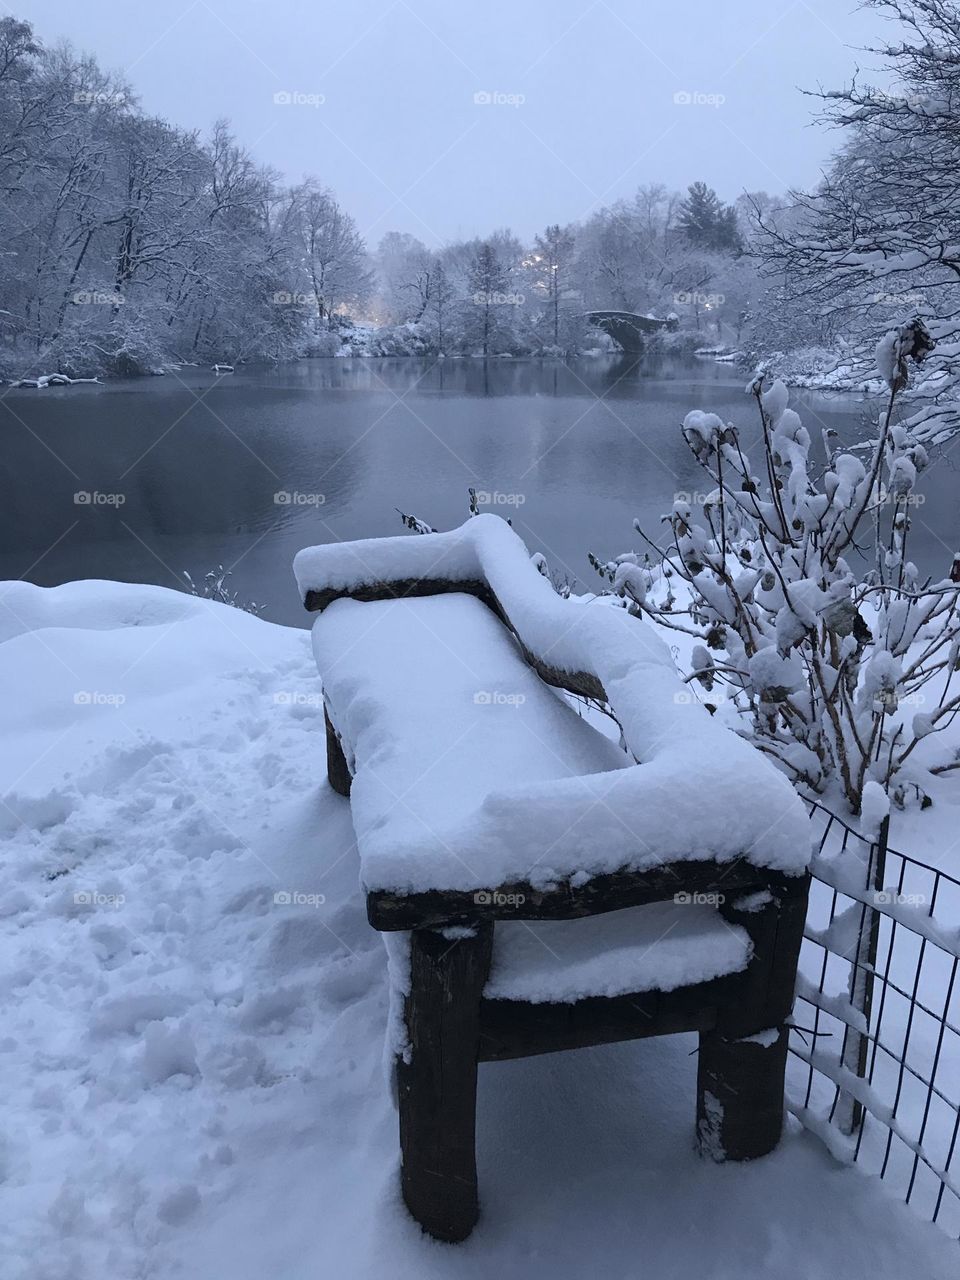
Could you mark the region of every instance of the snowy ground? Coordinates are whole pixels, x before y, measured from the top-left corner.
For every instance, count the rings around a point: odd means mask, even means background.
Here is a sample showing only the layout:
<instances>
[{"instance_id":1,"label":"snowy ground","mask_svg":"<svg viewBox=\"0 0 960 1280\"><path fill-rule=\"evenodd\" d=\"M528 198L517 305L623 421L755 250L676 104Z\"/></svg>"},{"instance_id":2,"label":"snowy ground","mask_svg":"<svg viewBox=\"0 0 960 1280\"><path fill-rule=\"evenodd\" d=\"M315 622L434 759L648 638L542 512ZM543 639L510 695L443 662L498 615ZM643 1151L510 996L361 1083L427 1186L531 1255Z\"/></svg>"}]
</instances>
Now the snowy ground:
<instances>
[{"instance_id":1,"label":"snowy ground","mask_svg":"<svg viewBox=\"0 0 960 1280\"><path fill-rule=\"evenodd\" d=\"M529 1277L554 1280L768 1276L773 1278L956 1276L956 1246L858 1171L840 1168L812 1138L792 1127L778 1153L752 1166L713 1167L692 1152L695 1060L688 1036L487 1066L481 1072L479 1160L484 1216L469 1243L451 1248L424 1238L398 1201L396 1122L384 1084L381 1051L386 1014L385 950L365 921L348 808L324 783L322 716L307 635L165 590L98 583L42 591L19 583L0 586L0 684L5 730L0 748L0 936L2 985L0 1166L4 1280L308 1279Z\"/></svg>"}]
</instances>

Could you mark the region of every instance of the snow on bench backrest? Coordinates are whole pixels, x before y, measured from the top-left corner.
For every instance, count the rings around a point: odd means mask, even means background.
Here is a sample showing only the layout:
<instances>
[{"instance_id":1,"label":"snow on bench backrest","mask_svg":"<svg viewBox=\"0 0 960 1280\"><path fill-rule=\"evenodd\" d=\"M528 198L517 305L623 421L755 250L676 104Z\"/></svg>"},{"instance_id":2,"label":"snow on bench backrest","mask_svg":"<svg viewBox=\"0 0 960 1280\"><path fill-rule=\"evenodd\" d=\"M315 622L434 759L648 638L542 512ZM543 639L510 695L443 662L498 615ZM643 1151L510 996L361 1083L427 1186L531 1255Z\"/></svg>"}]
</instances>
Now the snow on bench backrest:
<instances>
[{"instance_id":1,"label":"snow on bench backrest","mask_svg":"<svg viewBox=\"0 0 960 1280\"><path fill-rule=\"evenodd\" d=\"M716 720L683 686L667 646L650 625L603 600L562 599L534 565L523 542L501 517L484 513L450 532L329 544L304 549L295 556L294 571L306 607L318 610L342 595L363 598L420 592L427 583L442 591L461 588L486 595L520 641L529 660L553 683L606 699L619 722L637 767L578 780L577 788L543 785L540 805L532 788L490 798L502 826L512 819L528 830L530 805L539 810L540 836L545 842L551 832L558 855L592 804L601 811L590 816L590 830L608 841L611 859L625 842L605 813L615 806L634 843L646 844L650 864L676 857L729 859L742 855L758 864L797 874L805 868L812 848L805 808L787 780L747 742Z\"/></svg>"}]
</instances>

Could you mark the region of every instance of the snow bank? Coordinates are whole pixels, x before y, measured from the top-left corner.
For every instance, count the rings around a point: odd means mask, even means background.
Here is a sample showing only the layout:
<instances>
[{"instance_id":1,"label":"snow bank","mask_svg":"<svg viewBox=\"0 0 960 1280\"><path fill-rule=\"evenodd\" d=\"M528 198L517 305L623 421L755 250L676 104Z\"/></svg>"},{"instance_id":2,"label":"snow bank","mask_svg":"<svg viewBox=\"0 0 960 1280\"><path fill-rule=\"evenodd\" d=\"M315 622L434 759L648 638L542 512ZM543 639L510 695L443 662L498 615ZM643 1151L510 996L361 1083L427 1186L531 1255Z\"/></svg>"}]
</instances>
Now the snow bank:
<instances>
[{"instance_id":1,"label":"snow bank","mask_svg":"<svg viewBox=\"0 0 960 1280\"><path fill-rule=\"evenodd\" d=\"M371 540L308 548L297 555L294 568L301 593L335 590L347 593L399 580L488 583L527 650L554 670L592 675L605 690L636 764L618 770L594 764L583 776L545 778L519 770L510 786L491 776L491 790L480 800L476 788L451 792L437 823L423 809L416 834L396 806L389 819L380 807L365 811L367 791L360 770L381 771L385 758L406 760L403 795L441 754L403 684L415 678L404 651L411 637L394 630L418 603L408 599L389 612L370 604L338 602L322 613L314 627L314 645L332 719L357 752L358 784L354 804L365 882L370 889L477 888L532 871L543 882L579 873L593 875L628 865L643 869L669 859L731 859L743 853L758 864L799 874L811 855L809 825L803 806L785 779L752 748L689 699L666 646L650 626L601 600L586 603L562 600L532 565L523 543L502 519L482 514L450 533ZM454 659L467 669L477 691L485 689L483 646L493 643L489 627L480 646L469 640L479 634L475 611L441 644L422 633L414 657L437 681L448 678ZM486 708L461 706L462 739L480 731ZM522 680L520 660L497 671L509 689Z\"/></svg>"},{"instance_id":2,"label":"snow bank","mask_svg":"<svg viewBox=\"0 0 960 1280\"><path fill-rule=\"evenodd\" d=\"M71 627L97 631L131 627L147 627L174 623L189 618L210 617L201 600L183 592L145 586L132 587L128 584L111 581L90 580L70 583L54 588L40 588L28 582L14 581L0 584L0 642L22 633L49 628ZM232 623L233 619L228 617L223 620Z\"/></svg>"}]
</instances>

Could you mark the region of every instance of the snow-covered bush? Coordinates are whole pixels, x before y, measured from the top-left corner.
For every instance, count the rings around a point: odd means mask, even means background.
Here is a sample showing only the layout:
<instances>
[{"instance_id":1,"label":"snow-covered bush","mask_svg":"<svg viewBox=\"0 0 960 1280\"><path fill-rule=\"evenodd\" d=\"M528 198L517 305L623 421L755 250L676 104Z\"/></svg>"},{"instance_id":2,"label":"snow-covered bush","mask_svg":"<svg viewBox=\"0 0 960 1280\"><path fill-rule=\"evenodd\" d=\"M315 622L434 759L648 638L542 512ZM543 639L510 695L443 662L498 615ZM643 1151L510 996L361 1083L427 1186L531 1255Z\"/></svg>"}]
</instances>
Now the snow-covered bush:
<instances>
[{"instance_id":1,"label":"snow-covered bush","mask_svg":"<svg viewBox=\"0 0 960 1280\"><path fill-rule=\"evenodd\" d=\"M341 336L338 330L331 328L312 335L303 342L303 354L309 357L332 357L340 354L342 346Z\"/></svg>"},{"instance_id":2,"label":"snow-covered bush","mask_svg":"<svg viewBox=\"0 0 960 1280\"><path fill-rule=\"evenodd\" d=\"M432 353L435 345L428 326L422 323L409 321L393 326L384 326L375 330L370 336L367 354L384 357L405 356L419 357Z\"/></svg>"},{"instance_id":3,"label":"snow-covered bush","mask_svg":"<svg viewBox=\"0 0 960 1280\"><path fill-rule=\"evenodd\" d=\"M665 329L659 329L645 338L645 354L651 357L661 356L690 357L705 345L704 334L696 330L680 330L672 331Z\"/></svg>"},{"instance_id":4,"label":"snow-covered bush","mask_svg":"<svg viewBox=\"0 0 960 1280\"><path fill-rule=\"evenodd\" d=\"M875 362L872 358L868 368L863 365L856 350L842 339L838 339L835 347L803 346L788 350L760 354L755 350L744 352L742 364L745 369L754 369L762 362L769 375L782 380L790 387L852 391L864 394L882 394L883 385L875 368Z\"/></svg>"},{"instance_id":5,"label":"snow-covered bush","mask_svg":"<svg viewBox=\"0 0 960 1280\"><path fill-rule=\"evenodd\" d=\"M922 738L947 726L960 708L960 694L951 689L960 651L960 588L952 581L922 582L907 548L915 480L928 459L924 449L892 418L896 399L907 383L907 361L921 361L931 346L923 325L912 323L885 335L876 357L890 394L878 437L868 457L831 451L820 474L812 464L810 435L789 405L787 388L760 369L748 387L761 416L763 449L757 466L745 454L738 429L711 412L693 411L684 419L683 436L710 480L710 491L698 517L688 501L676 501L668 517L671 544L665 553L636 525L656 557L628 554L609 564L594 563L632 611L695 638L690 678L708 691L721 686L743 717L743 731L802 788L820 792L835 778L852 811L859 813L865 786L873 779L896 797L902 768ZM862 558L862 548L871 541L875 551L869 568ZM654 584L667 582L666 597Z\"/></svg>"},{"instance_id":6,"label":"snow-covered bush","mask_svg":"<svg viewBox=\"0 0 960 1280\"><path fill-rule=\"evenodd\" d=\"M188 572L183 572L190 594L199 598L206 599L229 605L242 611L258 616L265 607L253 601L242 601L237 593L227 585L227 580L231 575L231 571L225 569L221 564L206 574L202 584L196 584Z\"/></svg>"}]
</instances>

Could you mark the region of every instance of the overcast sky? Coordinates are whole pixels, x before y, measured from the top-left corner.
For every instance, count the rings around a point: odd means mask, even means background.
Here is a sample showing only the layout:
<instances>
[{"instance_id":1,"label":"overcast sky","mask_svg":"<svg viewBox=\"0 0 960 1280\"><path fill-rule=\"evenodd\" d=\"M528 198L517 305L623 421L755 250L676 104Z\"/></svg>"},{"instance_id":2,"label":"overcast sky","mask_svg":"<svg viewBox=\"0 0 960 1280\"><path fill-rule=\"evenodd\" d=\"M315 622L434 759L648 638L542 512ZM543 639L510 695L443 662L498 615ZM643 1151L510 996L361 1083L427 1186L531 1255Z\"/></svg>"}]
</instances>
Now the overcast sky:
<instances>
[{"instance_id":1,"label":"overcast sky","mask_svg":"<svg viewBox=\"0 0 960 1280\"><path fill-rule=\"evenodd\" d=\"M10 0L14 13L31 21L44 42L64 37L127 76L146 110L184 126L206 130L217 116L226 116L252 153L294 180L312 172L333 188L372 246L387 229L409 230L431 245L509 225L526 237L549 222L576 220L647 182L660 181L676 189L703 178L730 201L745 188L775 191L814 182L835 138L810 122L813 103L799 89L846 83L857 65L876 66L858 47L876 42L883 23L848 0L439 0L25 0Z\"/></svg>"}]
</instances>

